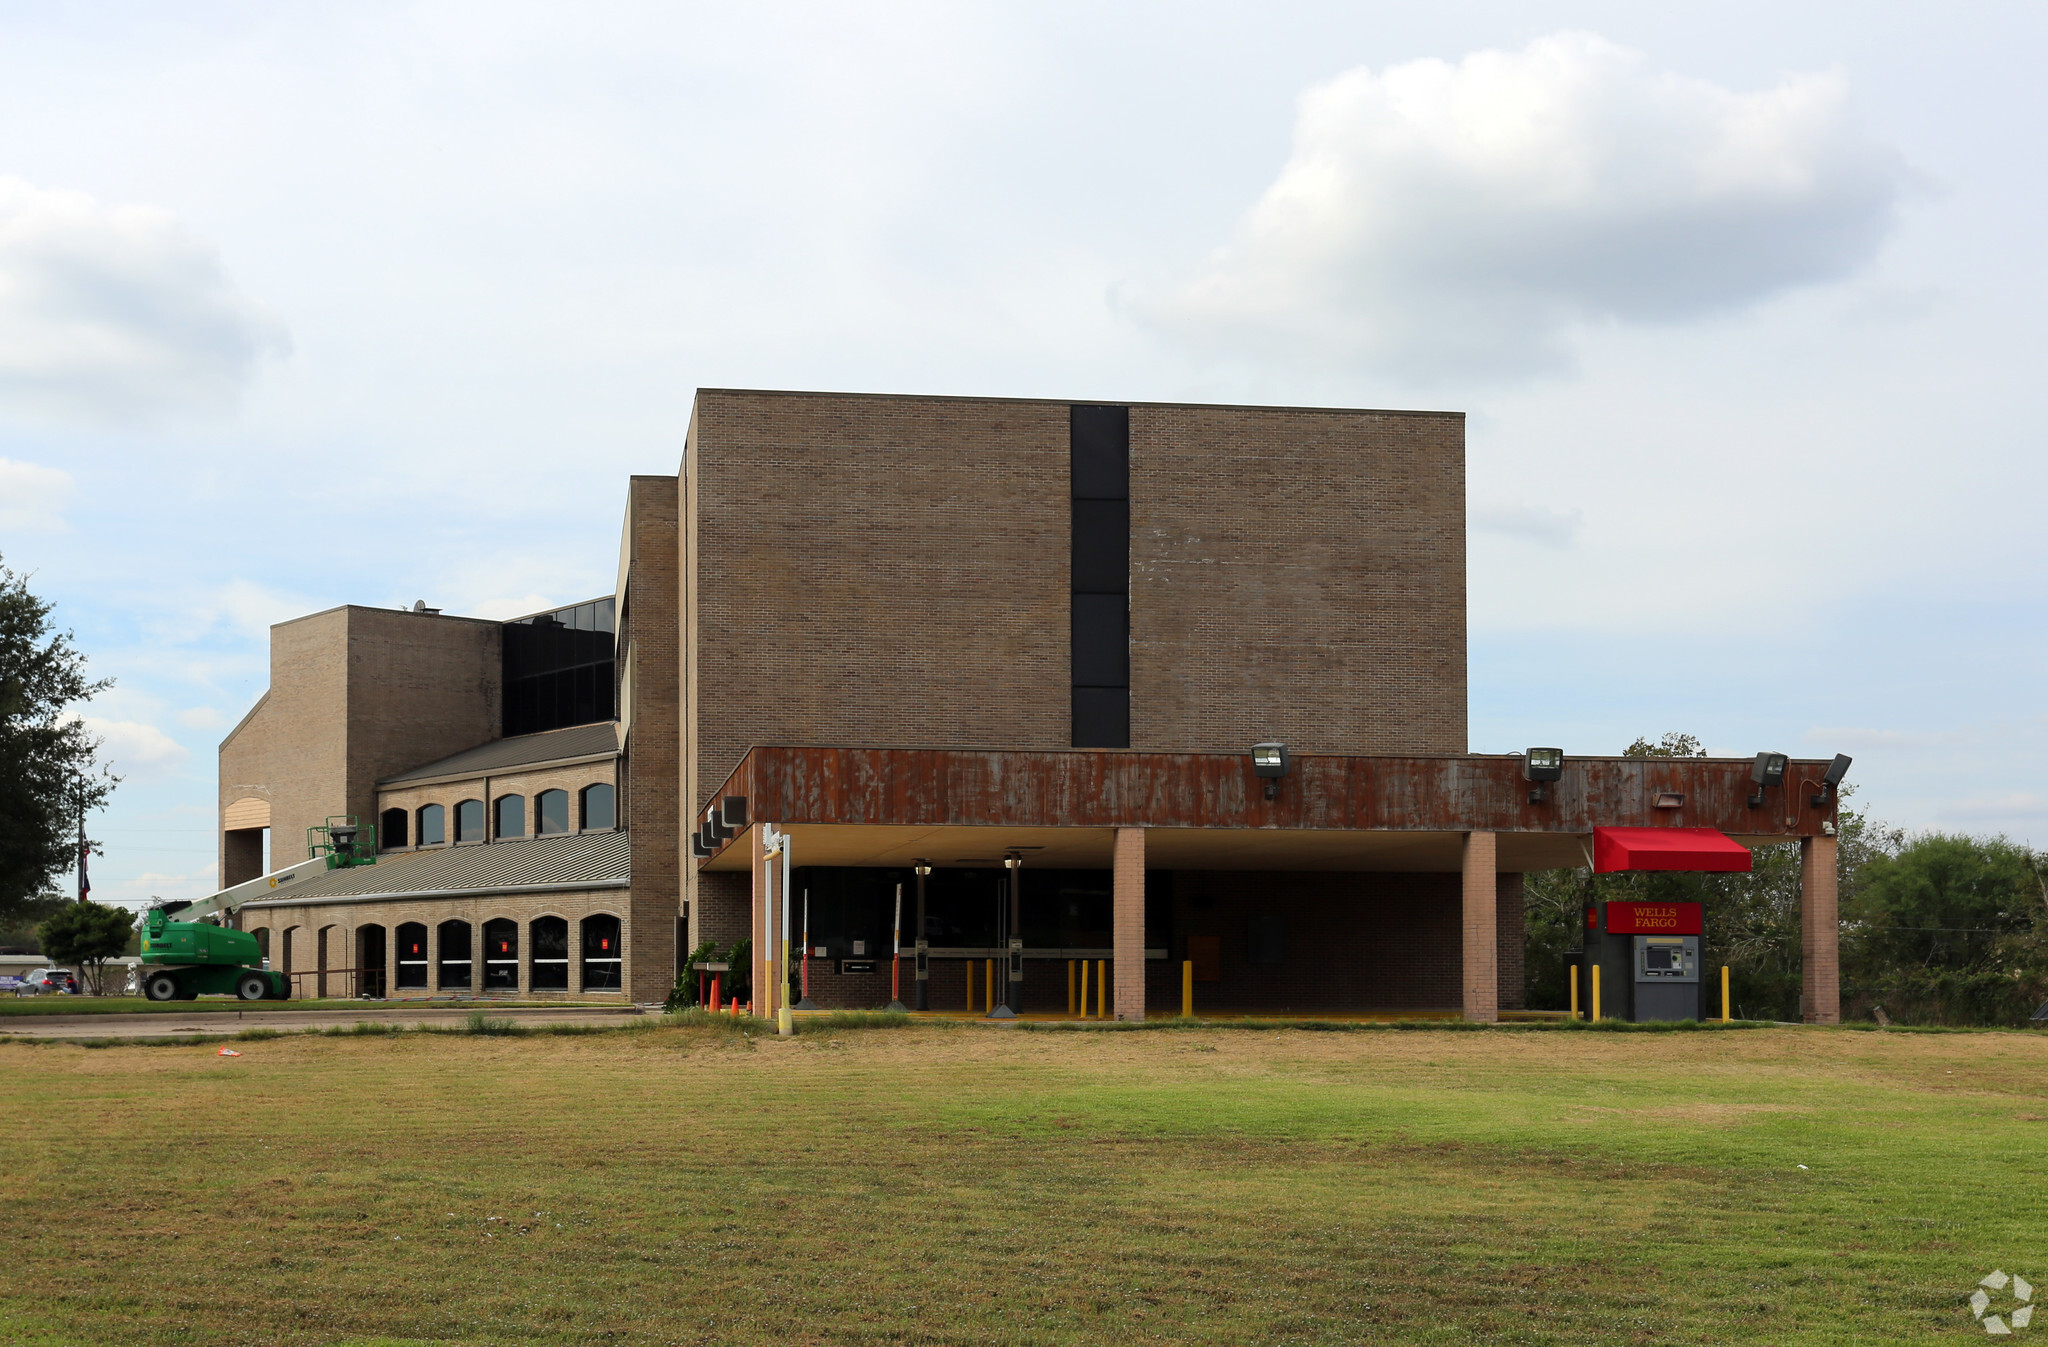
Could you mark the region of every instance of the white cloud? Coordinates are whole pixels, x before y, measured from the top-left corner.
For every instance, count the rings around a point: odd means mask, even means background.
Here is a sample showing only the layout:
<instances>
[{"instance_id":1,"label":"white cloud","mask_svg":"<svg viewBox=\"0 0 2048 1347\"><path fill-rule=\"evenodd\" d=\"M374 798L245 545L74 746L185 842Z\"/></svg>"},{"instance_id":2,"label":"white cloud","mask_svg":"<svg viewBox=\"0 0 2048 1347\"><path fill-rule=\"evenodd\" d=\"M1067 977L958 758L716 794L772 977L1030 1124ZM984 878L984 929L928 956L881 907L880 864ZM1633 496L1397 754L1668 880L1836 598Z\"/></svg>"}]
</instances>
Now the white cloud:
<instances>
[{"instance_id":1,"label":"white cloud","mask_svg":"<svg viewBox=\"0 0 2048 1347\"><path fill-rule=\"evenodd\" d=\"M1573 545L1584 523L1582 513L1577 510L1564 511L1531 504L1498 502L1489 504L1474 504L1470 516L1473 529L1547 547L1562 549Z\"/></svg>"},{"instance_id":2,"label":"white cloud","mask_svg":"<svg viewBox=\"0 0 2048 1347\"><path fill-rule=\"evenodd\" d=\"M93 421L138 421L169 414L218 412L233 407L260 357L289 349L281 324L235 290L213 245L193 236L166 210L134 205L106 205L80 192L42 189L17 178L0 177L0 408Z\"/></svg>"},{"instance_id":3,"label":"white cloud","mask_svg":"<svg viewBox=\"0 0 2048 1347\"><path fill-rule=\"evenodd\" d=\"M249 581L237 579L217 587L193 612L204 628L220 624L246 638L268 641L270 626L320 610L311 601Z\"/></svg>"},{"instance_id":4,"label":"white cloud","mask_svg":"<svg viewBox=\"0 0 2048 1347\"><path fill-rule=\"evenodd\" d=\"M97 758L126 779L155 779L168 775L188 759L188 749L148 722L108 719L67 713L59 719L81 719L88 732L102 742Z\"/></svg>"},{"instance_id":5,"label":"white cloud","mask_svg":"<svg viewBox=\"0 0 2048 1347\"><path fill-rule=\"evenodd\" d=\"M177 722L186 727L203 731L208 731L226 728L229 723L227 716L217 708L201 706L189 708L179 711L176 715Z\"/></svg>"},{"instance_id":6,"label":"white cloud","mask_svg":"<svg viewBox=\"0 0 2048 1347\"><path fill-rule=\"evenodd\" d=\"M216 863L208 863L195 870L181 873L149 871L127 876L93 874L92 900L103 904L124 906L139 911L147 908L153 899L176 900L196 900L218 892ZM95 870L108 870L121 858L111 851L107 857L94 859Z\"/></svg>"},{"instance_id":7,"label":"white cloud","mask_svg":"<svg viewBox=\"0 0 2048 1347\"><path fill-rule=\"evenodd\" d=\"M65 526L60 512L68 502L73 488L72 477L61 470L0 457L0 529L27 531L59 531Z\"/></svg>"},{"instance_id":8,"label":"white cloud","mask_svg":"<svg viewBox=\"0 0 2048 1347\"><path fill-rule=\"evenodd\" d=\"M1747 304L1786 290L1847 275L1870 257L1888 230L1907 176L1898 154L1858 136L1848 122L1846 80L1834 73L1785 76L1775 87L1749 94L1652 68L1644 56L1587 33L1557 33L1517 51L1479 50L1456 64L1434 59L1348 72L1301 95L1291 158L1227 246L1181 284L1134 305L1139 313L1170 332L1210 348L1373 367L1421 381L1459 374L1525 375L1570 365L1572 328L1586 323L1679 321Z\"/></svg>"}]
</instances>

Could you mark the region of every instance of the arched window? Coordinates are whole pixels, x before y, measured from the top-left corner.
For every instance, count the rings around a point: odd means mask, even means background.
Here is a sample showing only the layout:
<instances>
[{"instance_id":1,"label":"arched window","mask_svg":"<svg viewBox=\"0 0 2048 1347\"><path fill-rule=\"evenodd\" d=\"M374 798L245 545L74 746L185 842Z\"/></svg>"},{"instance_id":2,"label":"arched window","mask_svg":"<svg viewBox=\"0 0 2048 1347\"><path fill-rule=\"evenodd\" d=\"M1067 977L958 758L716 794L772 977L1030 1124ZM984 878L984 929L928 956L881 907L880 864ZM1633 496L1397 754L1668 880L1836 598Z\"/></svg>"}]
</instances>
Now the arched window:
<instances>
[{"instance_id":1,"label":"arched window","mask_svg":"<svg viewBox=\"0 0 2048 1347\"><path fill-rule=\"evenodd\" d=\"M293 971L293 937L297 927L288 927L283 932L281 942L281 960L278 966L279 971L289 973Z\"/></svg>"},{"instance_id":2,"label":"arched window","mask_svg":"<svg viewBox=\"0 0 2048 1347\"><path fill-rule=\"evenodd\" d=\"M266 927L256 928L252 933L256 940L260 956L267 961L270 954L270 930Z\"/></svg>"},{"instance_id":3,"label":"arched window","mask_svg":"<svg viewBox=\"0 0 2048 1347\"><path fill-rule=\"evenodd\" d=\"M568 926L565 919L558 917L541 917L531 922L531 988L537 990L566 990L569 985Z\"/></svg>"},{"instance_id":4,"label":"arched window","mask_svg":"<svg viewBox=\"0 0 2048 1347\"><path fill-rule=\"evenodd\" d=\"M569 797L565 790L551 789L540 792L536 798L536 832L542 835L569 832Z\"/></svg>"},{"instance_id":5,"label":"arched window","mask_svg":"<svg viewBox=\"0 0 2048 1347\"><path fill-rule=\"evenodd\" d=\"M452 920L443 922L438 926L438 974L437 987L441 990L470 990L472 986L472 928L468 922Z\"/></svg>"},{"instance_id":6,"label":"arched window","mask_svg":"<svg viewBox=\"0 0 2048 1347\"><path fill-rule=\"evenodd\" d=\"M619 990L622 986L622 952L620 946L621 921L618 917L606 914L587 917L581 922L582 940L582 990Z\"/></svg>"},{"instance_id":7,"label":"arched window","mask_svg":"<svg viewBox=\"0 0 2048 1347\"><path fill-rule=\"evenodd\" d=\"M614 787L606 782L584 787L580 794L580 826L585 829L609 829L615 827Z\"/></svg>"},{"instance_id":8,"label":"arched window","mask_svg":"<svg viewBox=\"0 0 2048 1347\"><path fill-rule=\"evenodd\" d=\"M417 810L417 827L418 846L437 846L446 844L446 812L441 804L428 804Z\"/></svg>"},{"instance_id":9,"label":"arched window","mask_svg":"<svg viewBox=\"0 0 2048 1347\"><path fill-rule=\"evenodd\" d=\"M383 999L386 994L386 931L381 924L369 924L357 928L354 966L358 969L357 980L360 995L375 999Z\"/></svg>"},{"instance_id":10,"label":"arched window","mask_svg":"<svg viewBox=\"0 0 2048 1347\"><path fill-rule=\"evenodd\" d=\"M408 812L401 808L392 808L381 812L379 846L385 849L400 849L408 846Z\"/></svg>"},{"instance_id":11,"label":"arched window","mask_svg":"<svg viewBox=\"0 0 2048 1347\"><path fill-rule=\"evenodd\" d=\"M426 989L428 985L428 929L423 923L403 923L397 927L397 956L396 985L398 989Z\"/></svg>"},{"instance_id":12,"label":"arched window","mask_svg":"<svg viewBox=\"0 0 2048 1347\"><path fill-rule=\"evenodd\" d=\"M519 981L518 924L511 919L499 918L487 921L483 927L485 964L484 985L485 990L517 991Z\"/></svg>"},{"instance_id":13,"label":"arched window","mask_svg":"<svg viewBox=\"0 0 2048 1347\"><path fill-rule=\"evenodd\" d=\"M501 839L522 837L526 835L524 812L525 798L519 795L507 795L497 798L496 806L495 836Z\"/></svg>"},{"instance_id":14,"label":"arched window","mask_svg":"<svg viewBox=\"0 0 2048 1347\"><path fill-rule=\"evenodd\" d=\"M485 816L484 805L479 799L462 800L455 806L456 816L456 843L480 842L485 840Z\"/></svg>"}]
</instances>

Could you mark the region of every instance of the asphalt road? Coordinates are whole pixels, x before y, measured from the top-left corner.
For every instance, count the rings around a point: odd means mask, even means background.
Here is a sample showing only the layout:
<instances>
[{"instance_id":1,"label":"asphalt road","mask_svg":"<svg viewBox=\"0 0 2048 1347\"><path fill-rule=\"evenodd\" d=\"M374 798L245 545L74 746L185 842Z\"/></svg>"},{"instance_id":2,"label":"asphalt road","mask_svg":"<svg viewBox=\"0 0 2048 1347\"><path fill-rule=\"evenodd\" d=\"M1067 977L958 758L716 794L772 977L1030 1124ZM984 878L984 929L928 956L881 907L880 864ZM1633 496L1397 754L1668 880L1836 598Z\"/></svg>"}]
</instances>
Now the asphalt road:
<instances>
[{"instance_id":1,"label":"asphalt road","mask_svg":"<svg viewBox=\"0 0 2048 1347\"><path fill-rule=\"evenodd\" d=\"M351 1026L363 1022L383 1022L409 1027L417 1025L464 1024L476 1007L372 1006L362 1008L309 1011L219 1011L183 1016L175 1014L142 1014L23 1016L0 1020L0 1038L53 1039L143 1039L197 1035L226 1037L254 1027L285 1031ZM528 1025L589 1024L624 1024L647 1013L636 1007L506 1007L483 1010L486 1015Z\"/></svg>"}]
</instances>

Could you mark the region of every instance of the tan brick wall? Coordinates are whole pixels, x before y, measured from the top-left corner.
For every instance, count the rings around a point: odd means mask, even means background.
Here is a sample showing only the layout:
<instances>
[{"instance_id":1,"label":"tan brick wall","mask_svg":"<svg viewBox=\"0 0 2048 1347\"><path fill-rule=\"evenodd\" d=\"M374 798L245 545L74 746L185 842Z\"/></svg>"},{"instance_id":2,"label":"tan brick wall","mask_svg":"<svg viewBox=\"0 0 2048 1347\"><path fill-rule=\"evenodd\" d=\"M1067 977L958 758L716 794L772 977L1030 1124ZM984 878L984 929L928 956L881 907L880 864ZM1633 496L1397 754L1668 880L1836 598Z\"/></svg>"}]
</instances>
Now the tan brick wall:
<instances>
[{"instance_id":1,"label":"tan brick wall","mask_svg":"<svg viewBox=\"0 0 2048 1347\"><path fill-rule=\"evenodd\" d=\"M472 924L472 987L466 995L483 999L483 923L505 917L520 923L520 986L517 993L496 993L541 999L625 1000L625 992L580 991L580 921L587 916L606 914L620 917L625 986L635 986L636 963L651 956L659 965L662 948L648 954L631 918L631 891L612 889L524 895L485 895L459 898L409 899L269 908L244 907L240 925L247 932L268 929L272 968L294 973L318 970L318 934L329 930L328 967L334 970L356 967L357 936L364 926L381 925L386 933L385 985L390 999L446 995L439 986L439 924L455 919ZM571 987L568 991L532 991L530 922L541 916L561 917L569 923ZM420 922L428 927L429 987L424 990L399 990L396 986L396 928L407 922ZM336 971L328 976L328 995L349 997L358 991ZM316 995L316 978L295 979L295 997ZM290 967L284 958L286 930L294 931Z\"/></svg>"},{"instance_id":2,"label":"tan brick wall","mask_svg":"<svg viewBox=\"0 0 2048 1347\"><path fill-rule=\"evenodd\" d=\"M685 709L694 742L686 794L693 808L703 802L749 747L760 742L1061 748L1070 741L1068 637L1069 412L1066 404L705 391L699 393L687 464L690 705Z\"/></svg>"},{"instance_id":3,"label":"tan brick wall","mask_svg":"<svg viewBox=\"0 0 2048 1347\"><path fill-rule=\"evenodd\" d=\"M376 780L496 738L500 721L499 625L494 622L347 606L277 625L271 631L271 687L255 709L220 746L219 805L222 813L238 799L255 796L270 803L272 864L285 866L305 855L305 831L332 814L355 813L367 821L376 813ZM228 876L225 832L221 832L222 874Z\"/></svg>"},{"instance_id":4,"label":"tan brick wall","mask_svg":"<svg viewBox=\"0 0 2048 1347\"><path fill-rule=\"evenodd\" d=\"M1501 1010L1520 1010L1526 1007L1525 963L1526 945L1526 896L1524 876L1518 872L1498 875L1496 919L1496 979L1498 990L1498 1005Z\"/></svg>"},{"instance_id":5,"label":"tan brick wall","mask_svg":"<svg viewBox=\"0 0 2048 1347\"><path fill-rule=\"evenodd\" d=\"M1133 406L1131 410L1132 612L1132 746L1147 749L1239 751L1262 739L1280 739L1299 752L1465 753L1466 749L1464 418L1456 414Z\"/></svg>"},{"instance_id":6,"label":"tan brick wall","mask_svg":"<svg viewBox=\"0 0 2048 1347\"><path fill-rule=\"evenodd\" d=\"M628 988L635 1002L650 1003L664 1000L677 977L677 919L681 909L681 863L676 826L680 808L680 722L679 483L674 476L634 476L629 483L625 549L630 557L622 619L631 665L629 729L622 769L621 822L630 830L633 891L632 924L641 956L631 964Z\"/></svg>"}]
</instances>

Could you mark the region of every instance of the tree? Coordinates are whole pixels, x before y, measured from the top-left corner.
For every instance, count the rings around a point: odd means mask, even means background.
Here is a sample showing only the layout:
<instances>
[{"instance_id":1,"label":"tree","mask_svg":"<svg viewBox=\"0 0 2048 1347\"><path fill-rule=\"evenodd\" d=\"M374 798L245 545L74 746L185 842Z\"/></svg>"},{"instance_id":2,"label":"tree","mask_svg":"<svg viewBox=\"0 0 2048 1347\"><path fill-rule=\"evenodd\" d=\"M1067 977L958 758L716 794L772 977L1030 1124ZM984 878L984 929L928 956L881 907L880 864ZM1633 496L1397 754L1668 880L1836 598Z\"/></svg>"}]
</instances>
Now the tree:
<instances>
[{"instance_id":1,"label":"tree","mask_svg":"<svg viewBox=\"0 0 2048 1347\"><path fill-rule=\"evenodd\" d=\"M76 863L76 830L82 813L102 805L119 778L93 768L98 742L69 711L111 685L110 680L88 680L83 655L73 646L70 632L53 632L49 620L52 606L29 592L25 579L0 564L0 820L0 924L24 914L24 908L51 887L61 873Z\"/></svg>"},{"instance_id":2,"label":"tree","mask_svg":"<svg viewBox=\"0 0 2048 1347\"><path fill-rule=\"evenodd\" d=\"M1961 1024L2022 1023L2048 993L2048 879L2044 879L2043 858L2010 840L1927 833L1873 857L1843 893L1845 1001L1861 1012L1882 1003L1891 1017L1905 1021Z\"/></svg>"},{"instance_id":3,"label":"tree","mask_svg":"<svg viewBox=\"0 0 2048 1347\"><path fill-rule=\"evenodd\" d=\"M123 953L135 928L135 915L124 908L105 906L89 902L69 903L38 926L37 933L45 957L54 963L79 967L88 994L103 995L102 973L104 962Z\"/></svg>"}]
</instances>

